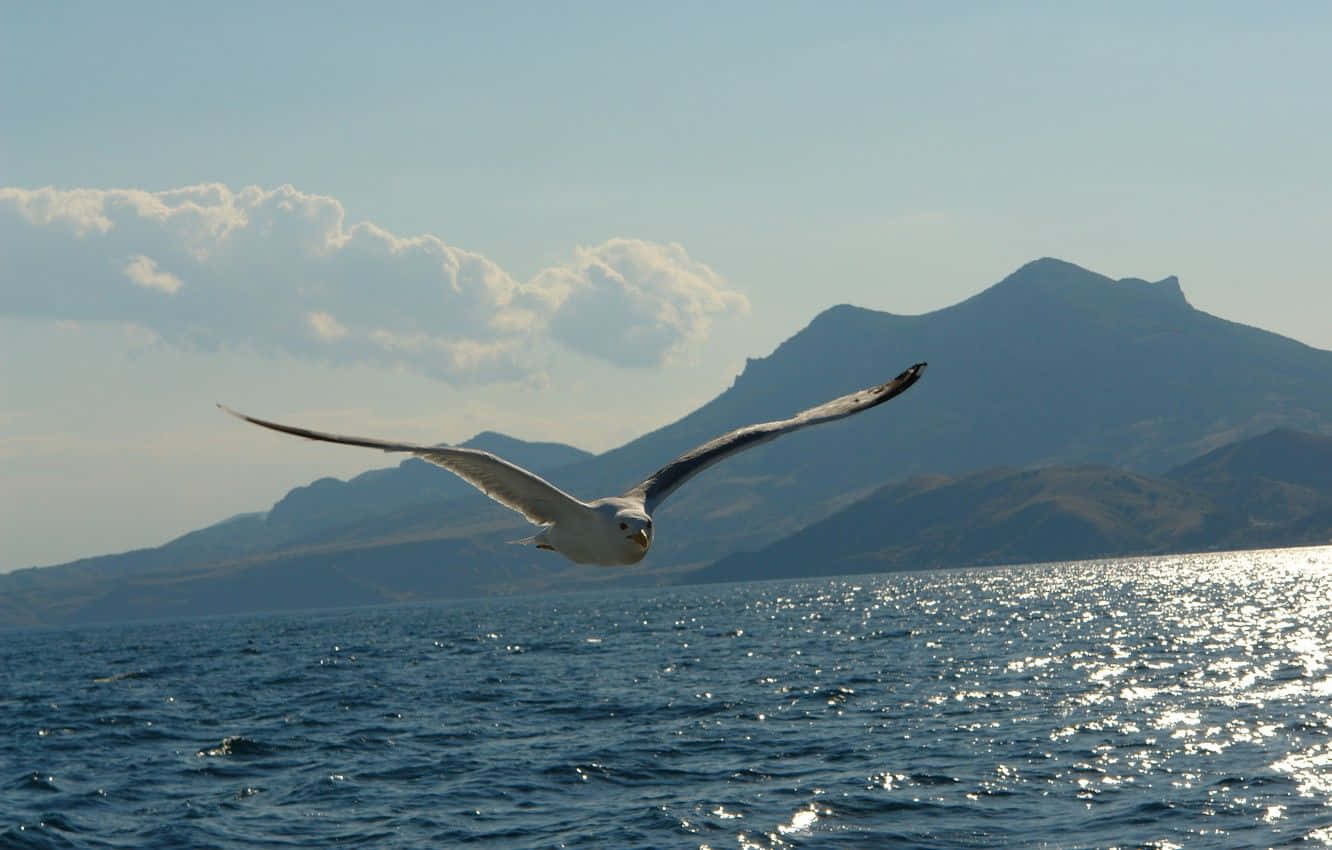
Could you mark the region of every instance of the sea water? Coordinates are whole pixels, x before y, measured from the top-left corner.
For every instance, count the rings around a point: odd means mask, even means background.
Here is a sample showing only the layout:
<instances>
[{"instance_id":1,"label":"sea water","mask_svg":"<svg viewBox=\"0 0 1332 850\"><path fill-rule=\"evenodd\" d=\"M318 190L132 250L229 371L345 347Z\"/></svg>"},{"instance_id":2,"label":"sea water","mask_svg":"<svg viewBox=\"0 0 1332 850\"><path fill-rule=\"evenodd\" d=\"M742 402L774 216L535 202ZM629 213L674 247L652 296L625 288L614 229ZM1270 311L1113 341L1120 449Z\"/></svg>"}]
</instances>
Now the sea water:
<instances>
[{"instance_id":1,"label":"sea water","mask_svg":"<svg viewBox=\"0 0 1332 850\"><path fill-rule=\"evenodd\" d=\"M892 574L0 633L0 847L254 847L258 846L736 848L823 847L1239 847L1332 844L1332 548L1161 557L1074 564Z\"/></svg>"}]
</instances>

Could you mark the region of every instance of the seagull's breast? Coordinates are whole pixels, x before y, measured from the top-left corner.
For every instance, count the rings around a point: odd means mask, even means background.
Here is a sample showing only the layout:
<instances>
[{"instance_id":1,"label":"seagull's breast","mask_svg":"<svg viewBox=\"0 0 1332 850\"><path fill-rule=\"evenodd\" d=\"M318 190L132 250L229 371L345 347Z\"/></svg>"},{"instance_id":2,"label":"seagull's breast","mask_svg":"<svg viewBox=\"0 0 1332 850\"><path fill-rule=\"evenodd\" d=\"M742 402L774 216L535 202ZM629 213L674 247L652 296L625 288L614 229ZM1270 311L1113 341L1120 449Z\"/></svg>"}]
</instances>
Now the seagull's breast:
<instances>
[{"instance_id":1,"label":"seagull's breast","mask_svg":"<svg viewBox=\"0 0 1332 850\"><path fill-rule=\"evenodd\" d=\"M626 535L618 526L618 522L613 517L593 511L589 511L577 517L562 520L547 531L544 539L561 554L575 563L608 566L627 566L641 561L650 549L651 541L647 540L647 545Z\"/></svg>"}]
</instances>

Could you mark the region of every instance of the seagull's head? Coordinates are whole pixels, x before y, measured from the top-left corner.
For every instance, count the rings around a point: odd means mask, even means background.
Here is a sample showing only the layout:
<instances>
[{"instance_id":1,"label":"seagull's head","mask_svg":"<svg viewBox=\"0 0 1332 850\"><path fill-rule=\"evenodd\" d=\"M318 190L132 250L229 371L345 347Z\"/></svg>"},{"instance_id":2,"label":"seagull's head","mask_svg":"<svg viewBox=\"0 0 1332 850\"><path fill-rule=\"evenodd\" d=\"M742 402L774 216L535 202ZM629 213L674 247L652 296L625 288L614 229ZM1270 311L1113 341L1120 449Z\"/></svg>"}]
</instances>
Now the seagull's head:
<instances>
[{"instance_id":1,"label":"seagull's head","mask_svg":"<svg viewBox=\"0 0 1332 850\"><path fill-rule=\"evenodd\" d=\"M632 560L636 561L645 556L652 543L653 529L653 522L642 510L629 509L618 511L614 517L619 536L625 541L625 547L629 553L635 556Z\"/></svg>"}]
</instances>

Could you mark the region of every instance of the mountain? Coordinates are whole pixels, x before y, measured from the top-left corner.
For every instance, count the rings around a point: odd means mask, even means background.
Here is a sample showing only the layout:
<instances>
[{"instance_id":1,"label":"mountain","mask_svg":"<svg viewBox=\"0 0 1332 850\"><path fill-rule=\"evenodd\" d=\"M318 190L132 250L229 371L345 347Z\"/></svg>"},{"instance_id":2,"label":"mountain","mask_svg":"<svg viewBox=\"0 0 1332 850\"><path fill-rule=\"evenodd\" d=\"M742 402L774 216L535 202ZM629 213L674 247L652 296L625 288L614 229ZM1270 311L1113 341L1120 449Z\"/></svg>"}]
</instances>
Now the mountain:
<instances>
[{"instance_id":1,"label":"mountain","mask_svg":"<svg viewBox=\"0 0 1332 850\"><path fill-rule=\"evenodd\" d=\"M1217 318L1189 306L1175 277L1152 283L1136 279L1116 281L1059 260L1037 260L968 300L935 312L909 317L846 306L830 308L767 357L751 361L726 392L683 419L582 465L598 484L575 492L601 492L624 486L661 462L730 428L783 416L829 397L878 382L913 361L928 360L931 368L917 387L879 412L796 434L729 460L673 495L660 512L657 563L700 563L773 542L831 513L887 482L921 474L959 475L997 466L1101 464L1152 475L1219 446L1284 425L1308 431L1332 431L1332 354L1280 336Z\"/></svg>"},{"instance_id":2,"label":"mountain","mask_svg":"<svg viewBox=\"0 0 1332 850\"><path fill-rule=\"evenodd\" d=\"M934 567L1072 560L1206 548L1211 539L1226 530L1230 517L1213 499L1172 483L1102 466L1055 467L1027 470L997 469L958 478L924 478L882 488L859 502L787 538L754 552L733 554L689 576L696 581L735 581L761 578L845 574Z\"/></svg>"},{"instance_id":3,"label":"mountain","mask_svg":"<svg viewBox=\"0 0 1332 850\"><path fill-rule=\"evenodd\" d=\"M764 359L752 360L727 392L682 420L600 457L595 462L615 483L625 483L660 461L731 427L781 416L836 394L872 384L915 360L929 360L930 370L920 384L877 416L871 415L798 434L729 461L700 486L691 483L665 510L694 515L731 504L741 492L726 482L763 481L758 495L790 509L811 498L820 499L918 473L959 474L987 467L1096 463L1155 473L1224 444L1283 425L1311 431L1332 430L1332 353L1214 317L1190 307L1174 277L1155 283L1132 279L1117 282L1064 262L1048 259L1033 262L980 294L952 307L919 316L902 316L843 306L830 309ZM685 511L688 499L708 503ZM708 488L727 491L709 500Z\"/></svg>"},{"instance_id":4,"label":"mountain","mask_svg":"<svg viewBox=\"0 0 1332 850\"><path fill-rule=\"evenodd\" d=\"M291 491L268 511L240 515L182 536L159 547L85 559L58 566L19 570L0 576L0 624L25 625L229 613L267 608L303 608L386 603L424 596L474 595L489 591L523 589L534 573L510 575L515 565L502 563L507 552L475 546L462 538L476 527L463 528L448 538L377 540L370 544L344 539L350 530L370 524L385 516L475 497L472 486L426 462L411 457L395 467L368 471L346 482L327 477ZM484 432L460 445L498 453L544 475L592 456L585 451L562 444L524 441L493 432ZM441 559L463 564L489 564L486 569L437 571ZM398 579L405 569L416 573L406 589ZM501 527L516 525L504 510Z\"/></svg>"},{"instance_id":5,"label":"mountain","mask_svg":"<svg viewBox=\"0 0 1332 850\"><path fill-rule=\"evenodd\" d=\"M1169 552L1332 543L1332 438L1280 428L1266 434L1229 445L1180 466L1159 478L1098 466L987 470L958 478L936 477L918 478L888 486L789 537L753 552L736 553L688 576L690 581L733 581L958 566L1076 560Z\"/></svg>"},{"instance_id":6,"label":"mountain","mask_svg":"<svg viewBox=\"0 0 1332 850\"><path fill-rule=\"evenodd\" d=\"M183 577L261 570L307 569L311 558L353 558L352 552L378 552L385 568L439 572L415 590L365 591L365 599L412 598L626 582L668 582L735 552L758 550L831 516L889 483L927 474L959 480L981 469L1100 465L1140 475L1156 474L1229 443L1284 426L1310 432L1332 432L1332 354L1265 331L1216 318L1190 306L1177 280L1115 280L1058 260L1040 259L971 298L928 314L907 316L843 306L830 308L767 356L750 361L728 390L680 420L597 457L568 455L544 471L564 489L587 498L620 492L678 454L732 428L784 416L829 398L883 381L914 361L929 360L930 370L916 387L880 410L792 435L732 458L689 482L658 511L658 540L645 564L631 571L565 571L546 554L503 545L526 527L520 518L476 494L446 473L419 465L374 472L345 483L328 479L295 491L266 513L246 515L153 549L35 571L24 612L41 620L45 587L84 587L72 597L93 601L110 576L159 575L182 588ZM62 603L60 620L81 619L84 609ZM275 606L301 601L298 596L264 599ZM13 585L0 575L0 598ZM376 586L370 573L360 586Z\"/></svg>"},{"instance_id":7,"label":"mountain","mask_svg":"<svg viewBox=\"0 0 1332 850\"><path fill-rule=\"evenodd\" d=\"M1326 542L1332 539L1332 437L1279 428L1260 436L1218 449L1170 471L1166 477L1183 485L1211 494L1237 518L1236 531L1225 541L1235 546L1282 545L1288 542Z\"/></svg>"}]
</instances>

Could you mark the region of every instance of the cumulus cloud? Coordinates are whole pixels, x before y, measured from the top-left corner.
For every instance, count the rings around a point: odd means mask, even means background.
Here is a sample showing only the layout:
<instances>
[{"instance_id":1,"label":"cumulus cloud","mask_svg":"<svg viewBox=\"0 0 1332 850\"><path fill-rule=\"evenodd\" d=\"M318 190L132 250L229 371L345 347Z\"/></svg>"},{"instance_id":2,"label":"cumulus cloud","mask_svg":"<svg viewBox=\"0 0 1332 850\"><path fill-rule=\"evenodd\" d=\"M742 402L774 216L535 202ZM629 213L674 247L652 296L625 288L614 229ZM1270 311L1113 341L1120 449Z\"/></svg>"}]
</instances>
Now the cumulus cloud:
<instances>
[{"instance_id":1,"label":"cumulus cloud","mask_svg":"<svg viewBox=\"0 0 1332 850\"><path fill-rule=\"evenodd\" d=\"M333 341L345 337L348 333L347 328L329 313L316 311L307 314L307 321L311 329L319 339L326 341Z\"/></svg>"},{"instance_id":2,"label":"cumulus cloud","mask_svg":"<svg viewBox=\"0 0 1332 850\"><path fill-rule=\"evenodd\" d=\"M647 366L658 364L683 347L706 336L713 316L747 311L748 303L743 295L726 289L723 279L709 267L691 259L680 244L664 245L629 239L613 239L597 247L579 249L572 264L543 271L534 281L536 287L560 304L548 325L552 336L572 348L597 357L628 365Z\"/></svg>"},{"instance_id":3,"label":"cumulus cloud","mask_svg":"<svg viewBox=\"0 0 1332 850\"><path fill-rule=\"evenodd\" d=\"M132 282L140 286L161 291L171 295L178 292L182 285L181 280L173 274L158 269L156 262L152 259L143 255L135 255L125 264L123 271L126 277Z\"/></svg>"},{"instance_id":4,"label":"cumulus cloud","mask_svg":"<svg viewBox=\"0 0 1332 850\"><path fill-rule=\"evenodd\" d=\"M518 281L485 256L449 245L434 235L398 236L370 222L349 223L340 201L287 186L269 189L208 184L155 192L127 189L0 189L0 315L61 320L121 321L148 330L170 345L204 349L241 348L345 362L404 365L448 381L532 378L542 370L536 350L552 342L625 367L653 367L706 336L715 317L747 311L747 301L708 266L691 258L682 246L616 238L598 246L575 249L571 262L544 269L528 281Z\"/></svg>"}]
</instances>

